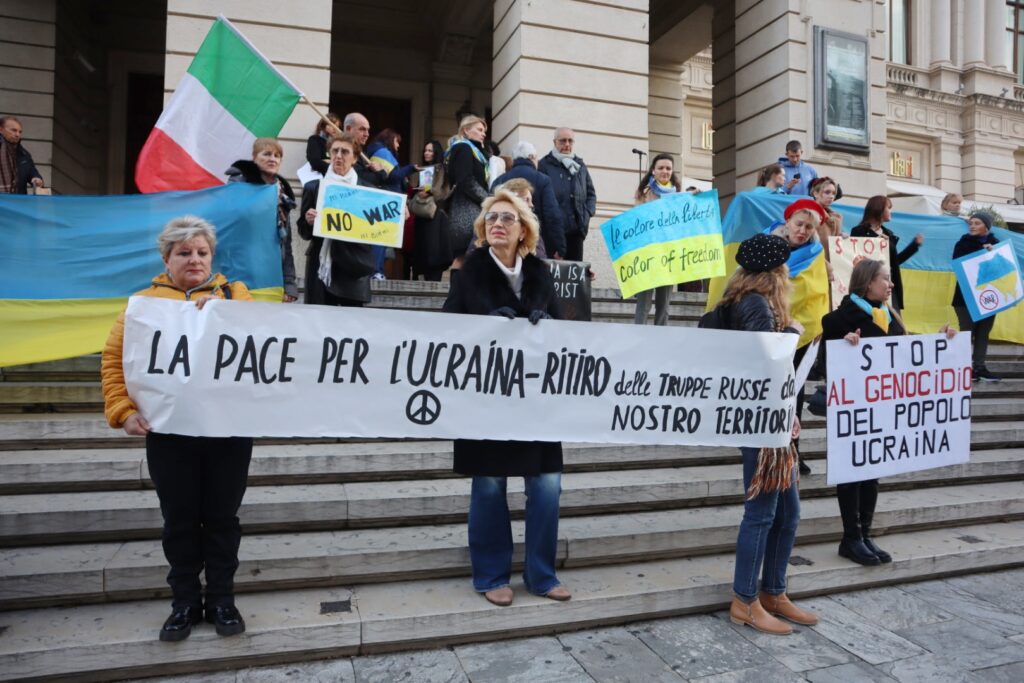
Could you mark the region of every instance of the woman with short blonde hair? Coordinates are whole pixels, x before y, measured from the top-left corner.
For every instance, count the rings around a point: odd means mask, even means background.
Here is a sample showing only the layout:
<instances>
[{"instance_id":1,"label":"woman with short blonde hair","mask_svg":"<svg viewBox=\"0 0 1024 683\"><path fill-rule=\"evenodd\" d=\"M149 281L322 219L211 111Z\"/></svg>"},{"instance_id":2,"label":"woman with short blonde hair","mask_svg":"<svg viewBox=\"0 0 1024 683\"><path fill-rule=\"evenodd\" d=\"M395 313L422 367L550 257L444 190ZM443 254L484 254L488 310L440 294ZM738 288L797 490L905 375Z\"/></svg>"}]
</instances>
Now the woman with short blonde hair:
<instances>
[{"instance_id":1,"label":"woman with short blonde hair","mask_svg":"<svg viewBox=\"0 0 1024 683\"><path fill-rule=\"evenodd\" d=\"M453 269L460 268L474 235L474 225L484 200L489 196L490 179L488 172L488 160L484 145L487 128L486 121L475 114L462 117L458 130L445 153L445 178L451 190L449 214L453 256Z\"/></svg>"}]
</instances>

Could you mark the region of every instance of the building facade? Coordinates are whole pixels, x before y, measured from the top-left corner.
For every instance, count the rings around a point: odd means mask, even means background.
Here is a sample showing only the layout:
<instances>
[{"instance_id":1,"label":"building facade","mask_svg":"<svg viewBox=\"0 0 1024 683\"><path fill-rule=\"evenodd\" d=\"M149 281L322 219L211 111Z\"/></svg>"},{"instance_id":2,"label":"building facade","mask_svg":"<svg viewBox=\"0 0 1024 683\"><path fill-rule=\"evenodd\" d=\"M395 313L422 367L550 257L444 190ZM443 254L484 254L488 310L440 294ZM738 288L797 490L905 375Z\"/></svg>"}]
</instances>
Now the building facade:
<instances>
[{"instance_id":1,"label":"building facade","mask_svg":"<svg viewBox=\"0 0 1024 683\"><path fill-rule=\"evenodd\" d=\"M48 183L59 193L133 192L134 157L216 15L225 14L322 109L365 112L375 130L392 127L403 133L403 155L416 162L426 141L449 138L461 113L476 112L488 118L491 135L505 151L524 138L546 152L555 126L570 125L576 130L576 150L592 170L599 199L596 223L631 206L640 168L657 152L673 153L685 178L714 183L724 201L753 186L759 169L781 156L787 140L802 140L806 161L839 180L850 203L873 195L960 192L967 198L998 205L1017 200L1024 171L1024 3L993 0L544 0L403 1L311 0L295 3L213 0L90 1L0 0L0 111L21 117L26 141ZM286 175L294 177L318 117L301 104L281 132ZM587 257L600 264L608 258L597 237L587 240ZM647 153L640 165L634 148Z\"/></svg>"}]
</instances>

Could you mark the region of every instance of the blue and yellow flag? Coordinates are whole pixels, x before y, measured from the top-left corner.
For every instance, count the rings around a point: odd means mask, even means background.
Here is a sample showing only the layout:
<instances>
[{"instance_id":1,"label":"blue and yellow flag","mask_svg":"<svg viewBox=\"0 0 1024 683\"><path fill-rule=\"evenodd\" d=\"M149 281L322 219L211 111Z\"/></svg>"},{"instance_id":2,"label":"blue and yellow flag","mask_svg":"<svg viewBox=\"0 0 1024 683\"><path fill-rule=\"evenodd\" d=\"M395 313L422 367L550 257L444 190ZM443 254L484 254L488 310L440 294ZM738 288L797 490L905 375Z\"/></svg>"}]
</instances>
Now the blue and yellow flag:
<instances>
[{"instance_id":1,"label":"blue and yellow flag","mask_svg":"<svg viewBox=\"0 0 1024 683\"><path fill-rule=\"evenodd\" d=\"M244 282L258 299L280 301L283 293L281 259L276 227L277 187L234 183L200 191L118 196L36 196L0 195L2 245L0 256L0 367L72 357L100 351L116 316L125 307L129 295L148 286L153 277L165 270L156 240L167 221L190 213L213 223L218 235L213 271Z\"/></svg>"},{"instance_id":2,"label":"blue and yellow flag","mask_svg":"<svg viewBox=\"0 0 1024 683\"><path fill-rule=\"evenodd\" d=\"M899 237L898 251L905 249L919 232L926 238L917 253L900 267L904 292L904 309L901 314L910 331L918 333L932 333L948 322L955 327L957 319L952 309L951 302L956 283L952 262L954 244L967 232L967 221L958 217L923 215L894 211L891 220L885 225ZM734 197L722 221L722 229L725 246L727 275L736 269L735 255L740 242L782 218L784 210L795 199L789 196L766 193L742 192ZM1024 344L1024 304L997 314L991 338ZM861 222L863 208L833 203L831 208L842 215L845 233ZM992 232L999 240L1012 242L1019 262L1024 263L1024 235L995 227ZM711 280L708 302L710 308L721 298L727 276Z\"/></svg>"}]
</instances>

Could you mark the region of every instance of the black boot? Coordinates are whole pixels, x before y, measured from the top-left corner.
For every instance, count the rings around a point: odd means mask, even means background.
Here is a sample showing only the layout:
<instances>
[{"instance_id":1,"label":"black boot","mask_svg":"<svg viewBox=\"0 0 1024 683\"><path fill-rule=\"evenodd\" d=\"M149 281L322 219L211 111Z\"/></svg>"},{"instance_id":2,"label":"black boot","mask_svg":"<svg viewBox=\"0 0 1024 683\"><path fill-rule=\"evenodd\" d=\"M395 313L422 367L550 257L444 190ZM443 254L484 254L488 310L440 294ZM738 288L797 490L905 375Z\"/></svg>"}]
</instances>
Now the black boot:
<instances>
[{"instance_id":1,"label":"black boot","mask_svg":"<svg viewBox=\"0 0 1024 683\"><path fill-rule=\"evenodd\" d=\"M892 563L892 556L888 553L878 547L870 537L872 518L862 514L861 517L861 530L864 545L874 554L876 555L881 564Z\"/></svg>"},{"instance_id":2,"label":"black boot","mask_svg":"<svg viewBox=\"0 0 1024 683\"><path fill-rule=\"evenodd\" d=\"M214 625L218 635L223 636L230 636L239 634L245 632L245 623L241 615L233 604L225 604L227 605L207 606L206 611L206 621Z\"/></svg>"},{"instance_id":3,"label":"black boot","mask_svg":"<svg viewBox=\"0 0 1024 683\"><path fill-rule=\"evenodd\" d=\"M837 495L844 529L844 533L838 549L838 554L843 557L865 566L876 566L882 563L880 559L865 545L860 522L860 482L837 485Z\"/></svg>"},{"instance_id":4,"label":"black boot","mask_svg":"<svg viewBox=\"0 0 1024 683\"><path fill-rule=\"evenodd\" d=\"M849 559L859 564L866 566L876 566L881 564L879 557L873 553L861 538L848 538L845 534L839 545L838 552L839 556Z\"/></svg>"},{"instance_id":5,"label":"black boot","mask_svg":"<svg viewBox=\"0 0 1024 683\"><path fill-rule=\"evenodd\" d=\"M203 609L197 606L174 608L171 614L164 623L159 634L159 640L167 642L175 642L183 640L189 636L193 626L202 620Z\"/></svg>"}]
</instances>

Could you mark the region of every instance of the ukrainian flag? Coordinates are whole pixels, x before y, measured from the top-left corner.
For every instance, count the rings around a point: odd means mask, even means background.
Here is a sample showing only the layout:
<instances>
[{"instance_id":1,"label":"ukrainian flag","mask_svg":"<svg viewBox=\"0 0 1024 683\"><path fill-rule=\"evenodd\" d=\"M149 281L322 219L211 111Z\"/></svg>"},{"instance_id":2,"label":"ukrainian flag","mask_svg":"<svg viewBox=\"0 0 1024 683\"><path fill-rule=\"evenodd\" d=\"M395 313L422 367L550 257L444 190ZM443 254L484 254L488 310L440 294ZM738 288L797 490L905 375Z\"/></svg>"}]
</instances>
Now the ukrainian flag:
<instances>
[{"instance_id":1,"label":"ukrainian flag","mask_svg":"<svg viewBox=\"0 0 1024 683\"><path fill-rule=\"evenodd\" d=\"M898 250L904 250L919 233L923 233L925 241L915 255L901 266L905 306L902 316L910 331L917 333L934 333L947 322L957 327L957 319L950 304L957 281L952 269L953 246L967 231L967 221L958 217L923 215L894 211L891 220L886 225L899 237ZM766 193L744 192L734 197L722 221L723 237L726 247L726 272L730 274L736 269L735 256L740 242L782 218L785 209L796 197ZM1024 344L1024 304L997 314L991 338ZM843 216L844 231L848 232L862 220L863 208L833 203L832 208ZM1012 243L1019 262L1024 263L1024 235L995 227L992 232L1001 242L1008 241ZM709 309L721 298L727 276L711 280L708 301Z\"/></svg>"},{"instance_id":2,"label":"ukrainian flag","mask_svg":"<svg viewBox=\"0 0 1024 683\"><path fill-rule=\"evenodd\" d=\"M198 191L118 196L44 196L0 195L2 247L0 258L0 367L72 357L100 351L118 313L125 307L129 295L148 286L153 277L166 269L157 248L157 237L169 219L188 214L200 216L215 225L218 240L213 270L245 283L257 299L280 301L283 291L281 256L276 227L277 187L234 183Z\"/></svg>"}]
</instances>

